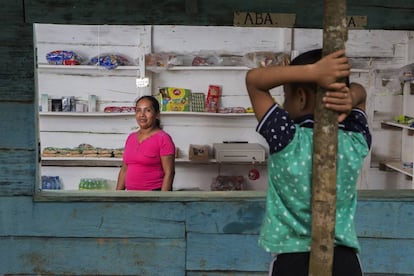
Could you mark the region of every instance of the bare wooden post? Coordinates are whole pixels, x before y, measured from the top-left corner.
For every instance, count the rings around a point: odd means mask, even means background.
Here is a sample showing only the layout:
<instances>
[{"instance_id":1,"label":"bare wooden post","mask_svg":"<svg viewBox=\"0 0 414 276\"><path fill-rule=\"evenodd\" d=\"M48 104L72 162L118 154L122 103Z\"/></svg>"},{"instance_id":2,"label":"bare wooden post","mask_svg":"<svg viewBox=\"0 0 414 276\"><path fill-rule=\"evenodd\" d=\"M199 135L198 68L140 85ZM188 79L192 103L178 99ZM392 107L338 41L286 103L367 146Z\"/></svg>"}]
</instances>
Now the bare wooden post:
<instances>
[{"instance_id":1,"label":"bare wooden post","mask_svg":"<svg viewBox=\"0 0 414 276\"><path fill-rule=\"evenodd\" d=\"M336 207L336 174L337 152L337 114L324 108L322 104L322 98L326 92L319 87L317 95L317 102L314 113L315 119L314 129L312 195L312 238L309 269L309 276L332 276ZM346 9L346 0L324 0L323 56L327 55L345 47L345 42L347 38Z\"/></svg>"}]
</instances>

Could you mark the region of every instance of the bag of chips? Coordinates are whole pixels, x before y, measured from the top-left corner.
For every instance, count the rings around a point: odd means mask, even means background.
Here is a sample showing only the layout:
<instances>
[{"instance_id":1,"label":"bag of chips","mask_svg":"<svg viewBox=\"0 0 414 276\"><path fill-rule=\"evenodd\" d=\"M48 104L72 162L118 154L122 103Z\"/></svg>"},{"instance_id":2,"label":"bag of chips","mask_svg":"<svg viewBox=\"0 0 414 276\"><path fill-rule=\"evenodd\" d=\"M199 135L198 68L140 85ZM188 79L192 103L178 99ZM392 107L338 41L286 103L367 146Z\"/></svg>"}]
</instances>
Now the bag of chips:
<instances>
[{"instance_id":1,"label":"bag of chips","mask_svg":"<svg viewBox=\"0 0 414 276\"><path fill-rule=\"evenodd\" d=\"M81 64L82 60L76 53L72 51L60 50L56 50L46 54L46 59L49 64L54 65L77 65Z\"/></svg>"},{"instance_id":2,"label":"bag of chips","mask_svg":"<svg viewBox=\"0 0 414 276\"><path fill-rule=\"evenodd\" d=\"M125 57L121 55L115 54L103 54L94 57L90 60L89 64L103 67L107 69L114 69L120 66L130 65L130 64L129 60Z\"/></svg>"}]
</instances>

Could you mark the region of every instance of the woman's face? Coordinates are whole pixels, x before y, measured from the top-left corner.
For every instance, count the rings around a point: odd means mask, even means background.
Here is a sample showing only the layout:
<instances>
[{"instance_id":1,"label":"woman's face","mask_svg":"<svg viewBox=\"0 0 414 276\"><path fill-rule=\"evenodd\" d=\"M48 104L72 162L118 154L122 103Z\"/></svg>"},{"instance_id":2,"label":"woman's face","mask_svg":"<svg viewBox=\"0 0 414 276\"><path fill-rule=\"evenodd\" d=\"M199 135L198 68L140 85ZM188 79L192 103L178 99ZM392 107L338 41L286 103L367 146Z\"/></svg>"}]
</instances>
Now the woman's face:
<instances>
[{"instance_id":1,"label":"woman's face","mask_svg":"<svg viewBox=\"0 0 414 276\"><path fill-rule=\"evenodd\" d=\"M151 101L147 99L144 98L137 102L136 106L136 110L135 117L138 124L141 129L150 129L155 127L156 125L156 119L158 118L159 114L156 113Z\"/></svg>"}]
</instances>

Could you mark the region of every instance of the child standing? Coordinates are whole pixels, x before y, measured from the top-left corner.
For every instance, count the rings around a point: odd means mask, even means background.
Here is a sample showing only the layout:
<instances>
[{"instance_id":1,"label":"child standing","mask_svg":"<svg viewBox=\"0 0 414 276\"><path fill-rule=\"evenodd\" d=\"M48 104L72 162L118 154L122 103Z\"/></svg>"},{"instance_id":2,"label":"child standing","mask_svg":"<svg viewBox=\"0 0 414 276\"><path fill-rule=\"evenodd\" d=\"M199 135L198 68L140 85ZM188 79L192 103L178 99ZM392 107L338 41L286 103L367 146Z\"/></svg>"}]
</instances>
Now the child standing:
<instances>
[{"instance_id":1,"label":"child standing","mask_svg":"<svg viewBox=\"0 0 414 276\"><path fill-rule=\"evenodd\" d=\"M266 139L269 147L268 170L268 181L265 218L260 232L259 245L267 251L275 255L269 274L278 276L289 275L308 275L309 257L311 242L311 200L313 140L313 112L316 101L317 85L328 91L323 99L325 108L339 112L338 121L337 196L333 275L363 275L357 256L359 246L354 225L354 219L357 197L357 181L364 159L368 153L371 141L365 110L366 93L363 87L355 83L349 85L335 81L340 78L347 78L350 73L350 66L343 50L338 51L323 58L321 50L313 50L296 57L289 66L279 66L251 69L246 76L246 85L256 117L259 123L256 130ZM273 100L269 90L282 84L284 89L284 103L282 107Z\"/></svg>"}]
</instances>

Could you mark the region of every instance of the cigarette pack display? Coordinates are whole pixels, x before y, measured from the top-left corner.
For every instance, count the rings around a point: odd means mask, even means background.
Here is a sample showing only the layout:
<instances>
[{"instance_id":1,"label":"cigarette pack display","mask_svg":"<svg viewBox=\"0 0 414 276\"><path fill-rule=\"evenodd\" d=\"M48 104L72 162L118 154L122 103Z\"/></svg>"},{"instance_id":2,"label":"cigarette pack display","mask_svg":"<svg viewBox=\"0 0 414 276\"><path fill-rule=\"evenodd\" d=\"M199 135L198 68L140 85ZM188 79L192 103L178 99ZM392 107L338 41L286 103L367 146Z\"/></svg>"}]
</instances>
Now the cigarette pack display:
<instances>
[{"instance_id":1,"label":"cigarette pack display","mask_svg":"<svg viewBox=\"0 0 414 276\"><path fill-rule=\"evenodd\" d=\"M204 112L205 110L205 94L203 93L191 93L190 110L190 111L195 112Z\"/></svg>"}]
</instances>

